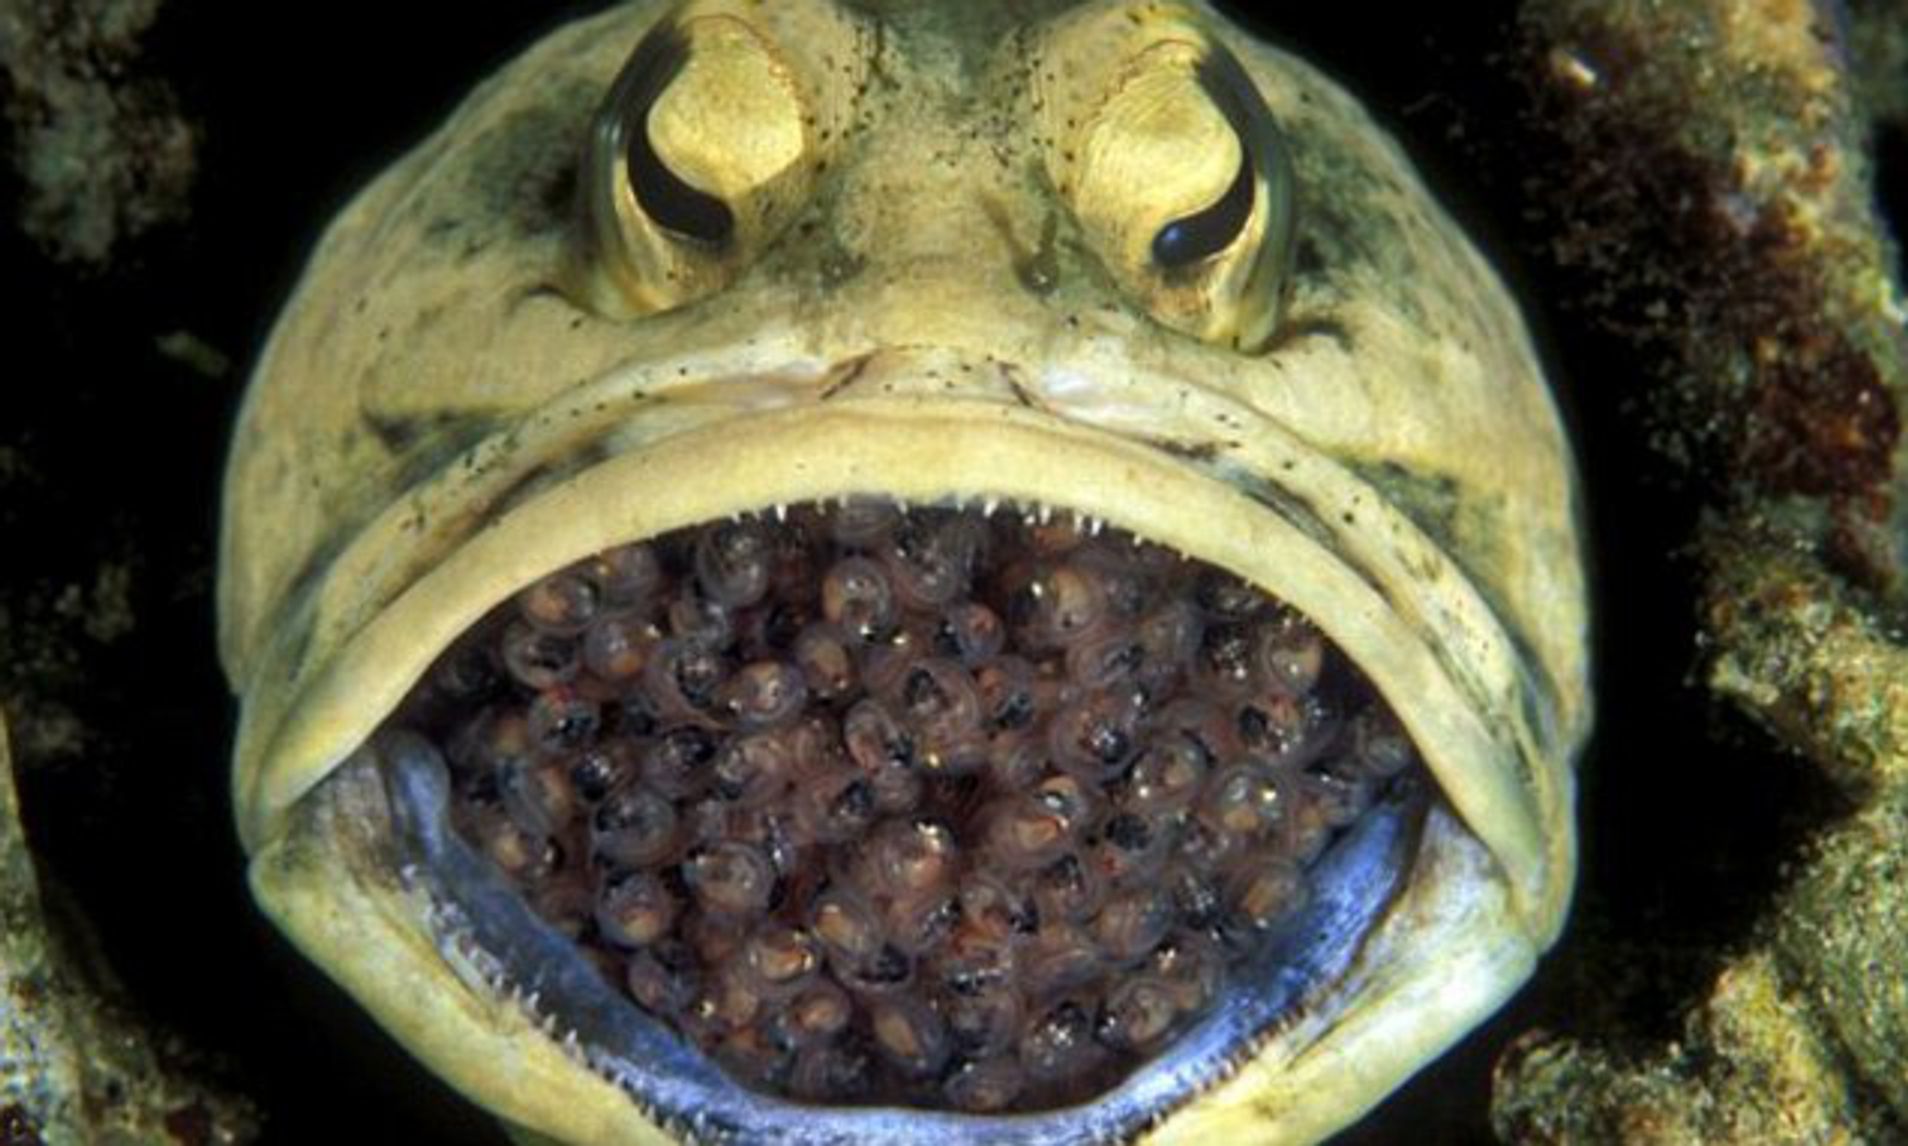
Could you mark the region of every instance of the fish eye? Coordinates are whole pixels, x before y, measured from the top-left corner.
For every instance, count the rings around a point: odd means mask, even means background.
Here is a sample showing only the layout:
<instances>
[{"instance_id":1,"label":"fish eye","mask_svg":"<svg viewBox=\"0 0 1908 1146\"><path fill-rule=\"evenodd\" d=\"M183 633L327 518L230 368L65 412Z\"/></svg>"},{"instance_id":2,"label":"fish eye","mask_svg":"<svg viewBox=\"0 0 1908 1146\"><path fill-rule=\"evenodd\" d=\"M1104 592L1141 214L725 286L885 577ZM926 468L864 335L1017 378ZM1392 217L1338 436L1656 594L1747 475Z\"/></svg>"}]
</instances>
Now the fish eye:
<instances>
[{"instance_id":1,"label":"fish eye","mask_svg":"<svg viewBox=\"0 0 1908 1146\"><path fill-rule=\"evenodd\" d=\"M1236 176L1225 194L1211 206L1162 226L1155 235L1151 245L1152 258L1161 269L1170 270L1188 266L1221 252L1239 238L1250 216L1254 200L1251 163L1242 159Z\"/></svg>"},{"instance_id":2,"label":"fish eye","mask_svg":"<svg viewBox=\"0 0 1908 1146\"><path fill-rule=\"evenodd\" d=\"M717 249L731 240L735 225L734 213L723 200L685 181L658 153L649 123L659 97L679 78L687 62L688 45L679 26L667 24L643 40L626 67L624 84L614 101L622 118L626 144L624 160L630 189L638 205L661 229Z\"/></svg>"},{"instance_id":3,"label":"fish eye","mask_svg":"<svg viewBox=\"0 0 1908 1146\"><path fill-rule=\"evenodd\" d=\"M573 252L571 284L582 299L607 316L632 317L675 309L721 291L745 271L807 202L832 146L838 143L865 56L856 23L831 4L798 2L766 7L705 1L679 6L654 23L635 46L596 111L581 166L578 242Z\"/></svg>"},{"instance_id":4,"label":"fish eye","mask_svg":"<svg viewBox=\"0 0 1908 1146\"><path fill-rule=\"evenodd\" d=\"M1264 347L1279 324L1293 240L1296 185L1283 136L1254 82L1235 56L1187 15L1144 12L1129 20L1109 11L1053 26L1045 46L1056 65L1041 69L1048 177L1078 223L1088 246L1122 290L1169 328L1249 353Z\"/></svg>"}]
</instances>

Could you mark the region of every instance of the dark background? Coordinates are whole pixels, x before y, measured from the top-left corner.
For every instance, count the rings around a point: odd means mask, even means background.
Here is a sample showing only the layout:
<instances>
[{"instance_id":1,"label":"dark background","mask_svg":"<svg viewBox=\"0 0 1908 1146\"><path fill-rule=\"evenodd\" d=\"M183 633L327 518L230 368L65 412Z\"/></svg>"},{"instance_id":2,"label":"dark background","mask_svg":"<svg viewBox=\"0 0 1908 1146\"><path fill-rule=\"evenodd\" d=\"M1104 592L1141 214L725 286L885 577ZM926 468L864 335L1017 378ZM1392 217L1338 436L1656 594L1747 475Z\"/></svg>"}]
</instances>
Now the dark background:
<instances>
[{"instance_id":1,"label":"dark background","mask_svg":"<svg viewBox=\"0 0 1908 1146\"><path fill-rule=\"evenodd\" d=\"M123 247L103 270L55 263L11 225L0 236L1 341L8 347L0 403L0 588L13 618L0 676L11 705L66 722L64 734L20 738L22 802L43 866L96 928L101 949L148 1018L206 1056L199 1067L260 1103L273 1146L351 1140L496 1142L490 1124L418 1069L260 919L250 905L224 794L234 708L214 660L212 590L220 468L242 379L321 226L362 184L443 119L473 83L583 4L475 6L447 3L293 5L170 0L147 42L140 66L171 81L203 141L190 218ZM1433 5L1417 16L1390 5L1287 5L1247 21L1342 78L1388 123L1527 301L1581 447L1597 595L1599 732L1583 765L1584 868L1572 927L1528 991L1342 1141L1431 1143L1485 1140L1491 1063L1512 1039L1531 1028L1658 1039L1675 1031L1680 1009L1742 936L1797 836L1824 814L1828 795L1692 687L1696 657L1689 571L1678 555L1705 491L1650 450L1649 377L1627 347L1589 327L1570 302L1582 285L1549 264L1526 181L1545 156L1541 125L1525 122L1513 4ZM156 338L186 330L233 361L215 377L159 352ZM1900 201L1902 139L1887 138L1884 180ZM21 187L1 185L11 220Z\"/></svg>"}]
</instances>

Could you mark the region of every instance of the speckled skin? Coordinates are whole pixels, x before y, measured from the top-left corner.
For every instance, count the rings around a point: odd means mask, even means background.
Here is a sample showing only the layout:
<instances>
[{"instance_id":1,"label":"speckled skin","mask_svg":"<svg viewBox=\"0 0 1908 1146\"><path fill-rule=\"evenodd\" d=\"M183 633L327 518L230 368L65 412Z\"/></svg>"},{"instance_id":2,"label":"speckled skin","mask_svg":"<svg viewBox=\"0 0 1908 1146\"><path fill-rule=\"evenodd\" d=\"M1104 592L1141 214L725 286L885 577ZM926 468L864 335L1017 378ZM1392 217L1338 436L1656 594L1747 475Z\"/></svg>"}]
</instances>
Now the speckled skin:
<instances>
[{"instance_id":1,"label":"speckled skin","mask_svg":"<svg viewBox=\"0 0 1908 1146\"><path fill-rule=\"evenodd\" d=\"M637 3L558 31L480 88L444 129L365 191L328 232L257 368L230 461L220 591L223 660L243 703L233 794L260 902L289 933L440 1074L509 1121L573 1143L665 1139L633 1102L564 1055L524 1012L445 960L379 844L388 813L361 769L338 770L452 637L529 579L609 545L747 509L850 493L1049 504L1091 515L1236 572L1304 611L1367 672L1418 742L1449 803L1432 818L1407 888L1349 973L1246 1058L1238 1074L1169 1114L1158 1140L1312 1141L1353 1118L1502 1002L1560 929L1574 869L1571 760L1587 729L1583 596L1569 455L1515 306L1385 138L1346 95L1303 64L1194 9L1101 5L1073 17L1107 28L1095 54L988 4L843 13L819 6L698 5L758 20L813 111L803 197L780 232L753 240L713 293L658 314L614 306L598 253L578 249L571 185L591 115L630 49L664 9ZM1239 57L1285 135L1298 184L1298 241L1284 322L1255 354L1158 322L1173 300L1119 272L1072 215L1049 151L1069 117L1093 111L1089 63L1144 35L1211 36ZM1156 188L1130 188L1138 212Z\"/></svg>"}]
</instances>

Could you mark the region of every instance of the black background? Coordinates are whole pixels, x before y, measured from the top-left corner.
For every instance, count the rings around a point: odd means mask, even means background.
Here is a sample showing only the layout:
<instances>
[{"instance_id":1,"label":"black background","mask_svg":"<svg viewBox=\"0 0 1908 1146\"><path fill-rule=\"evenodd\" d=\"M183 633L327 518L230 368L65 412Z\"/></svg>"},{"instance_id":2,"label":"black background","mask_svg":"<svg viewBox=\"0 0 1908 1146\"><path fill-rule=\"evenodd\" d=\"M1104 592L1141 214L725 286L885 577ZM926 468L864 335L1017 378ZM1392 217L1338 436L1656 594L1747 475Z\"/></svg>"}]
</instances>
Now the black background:
<instances>
[{"instance_id":1,"label":"black background","mask_svg":"<svg viewBox=\"0 0 1908 1146\"><path fill-rule=\"evenodd\" d=\"M70 643L24 691L67 707L86 728L82 751L21 761L29 829L48 869L92 920L104 952L149 1019L210 1054L219 1078L260 1102L272 1146L352 1140L498 1142L494 1128L411 1063L250 908L224 794L234 708L214 660L211 594L220 468L242 379L321 226L355 190L446 116L473 82L585 4L345 3L305 5L170 0L140 66L172 81L204 137L191 221L133 245L102 273L53 265L12 228L0 235L7 355L0 437L26 464L0 481L0 589L16 604L61 585L88 585L103 564L132 570L132 631L104 643L68 630ZM1529 990L1343 1142L1464 1142L1485 1139L1491 1063L1512 1038L1531 1028L1660 1038L1674 1033L1678 1005L1700 987L1775 883L1777 862L1829 803L1802 766L1782 758L1690 686L1696 661L1690 569L1678 553L1705 492L1647 449L1646 378L1626 347L1600 335L1568 304L1582 284L1546 263L1540 230L1525 225L1533 126L1520 119L1512 4L1428 5L1420 16L1390 5L1284 5L1248 21L1346 81L1394 131L1528 302L1582 452L1597 596L1599 733L1584 764L1584 870L1572 928ZM156 335L185 329L235 359L229 376L209 379L156 352ZM1900 138L1890 137L1887 179L1900 181Z\"/></svg>"}]
</instances>

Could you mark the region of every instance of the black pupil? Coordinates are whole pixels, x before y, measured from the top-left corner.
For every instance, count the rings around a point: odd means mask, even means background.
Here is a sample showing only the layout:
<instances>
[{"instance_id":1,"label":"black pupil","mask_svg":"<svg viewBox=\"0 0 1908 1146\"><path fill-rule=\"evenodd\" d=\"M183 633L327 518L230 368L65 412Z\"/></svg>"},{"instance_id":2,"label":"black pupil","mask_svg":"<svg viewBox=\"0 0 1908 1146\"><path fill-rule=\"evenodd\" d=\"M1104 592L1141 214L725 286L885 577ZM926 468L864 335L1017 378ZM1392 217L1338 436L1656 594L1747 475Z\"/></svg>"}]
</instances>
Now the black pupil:
<instances>
[{"instance_id":1,"label":"black pupil","mask_svg":"<svg viewBox=\"0 0 1908 1146\"><path fill-rule=\"evenodd\" d=\"M667 21L639 45L626 69L624 98L627 170L631 188L639 205L658 226L688 239L719 248L731 239L735 222L732 210L718 198L692 186L672 171L657 153L648 134L648 117L657 99L681 71L687 62L688 46L679 29Z\"/></svg>"},{"instance_id":2,"label":"black pupil","mask_svg":"<svg viewBox=\"0 0 1908 1146\"><path fill-rule=\"evenodd\" d=\"M1223 251L1241 236L1255 202L1255 172L1268 156L1253 152L1265 139L1269 115L1234 56L1220 48L1209 52L1198 68L1197 81L1232 128L1241 148L1240 167L1226 192L1216 202L1190 215L1168 222L1156 234L1150 247L1153 260L1163 271L1184 268Z\"/></svg>"},{"instance_id":3,"label":"black pupil","mask_svg":"<svg viewBox=\"0 0 1908 1146\"><path fill-rule=\"evenodd\" d=\"M1254 199L1251 158L1242 153L1239 169L1226 193L1211 205L1195 213L1169 222L1156 233L1151 245L1152 259L1163 269L1177 269L1192 265L1225 249L1238 238L1251 214Z\"/></svg>"}]
</instances>

